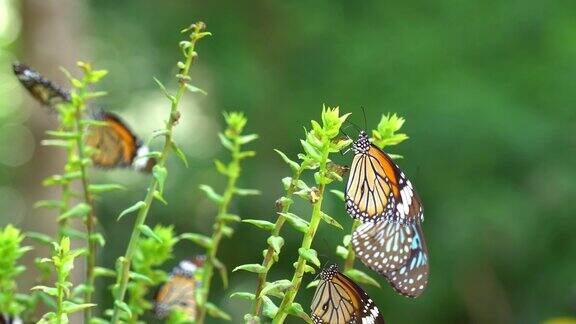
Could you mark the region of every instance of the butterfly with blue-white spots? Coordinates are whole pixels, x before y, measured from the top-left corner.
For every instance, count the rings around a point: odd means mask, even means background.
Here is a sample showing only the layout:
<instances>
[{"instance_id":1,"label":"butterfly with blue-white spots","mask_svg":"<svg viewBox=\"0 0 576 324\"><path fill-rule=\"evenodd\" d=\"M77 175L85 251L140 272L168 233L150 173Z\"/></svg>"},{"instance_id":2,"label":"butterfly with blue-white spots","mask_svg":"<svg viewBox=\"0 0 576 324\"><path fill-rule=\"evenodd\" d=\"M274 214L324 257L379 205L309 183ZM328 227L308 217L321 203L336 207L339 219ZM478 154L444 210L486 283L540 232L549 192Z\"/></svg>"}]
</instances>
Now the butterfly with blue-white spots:
<instances>
[{"instance_id":1,"label":"butterfly with blue-white spots","mask_svg":"<svg viewBox=\"0 0 576 324\"><path fill-rule=\"evenodd\" d=\"M368 267L385 277L391 285L399 294L412 298L420 296L427 286L429 274L428 253L420 223L408 225L383 221L376 223L367 222L361 225L354 231L351 242L357 256Z\"/></svg>"}]
</instances>

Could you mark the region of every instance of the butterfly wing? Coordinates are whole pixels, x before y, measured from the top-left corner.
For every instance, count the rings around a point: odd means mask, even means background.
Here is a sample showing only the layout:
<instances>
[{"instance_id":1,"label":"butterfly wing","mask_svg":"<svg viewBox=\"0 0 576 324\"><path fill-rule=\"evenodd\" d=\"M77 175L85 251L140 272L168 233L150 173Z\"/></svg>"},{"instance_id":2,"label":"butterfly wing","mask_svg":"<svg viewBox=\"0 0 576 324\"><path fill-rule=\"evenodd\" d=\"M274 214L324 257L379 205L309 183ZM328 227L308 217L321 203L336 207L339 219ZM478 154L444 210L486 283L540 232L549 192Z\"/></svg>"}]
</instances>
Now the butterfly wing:
<instances>
[{"instance_id":1,"label":"butterfly wing","mask_svg":"<svg viewBox=\"0 0 576 324\"><path fill-rule=\"evenodd\" d=\"M156 308L155 306L156 315L161 318L165 317L174 308L179 308L187 314L187 319L192 321L195 320L197 312L195 296L196 290L196 281L193 277L181 276L177 275L172 277L161 287L156 296Z\"/></svg>"},{"instance_id":2,"label":"butterfly wing","mask_svg":"<svg viewBox=\"0 0 576 324\"><path fill-rule=\"evenodd\" d=\"M353 234L352 241L355 252L365 265L384 276L395 290L402 295L413 298L417 297L427 288L429 271L428 260L428 253L422 232L420 224L413 224L409 225L381 222L376 224L366 223L359 226Z\"/></svg>"},{"instance_id":3,"label":"butterfly wing","mask_svg":"<svg viewBox=\"0 0 576 324\"><path fill-rule=\"evenodd\" d=\"M58 86L46 79L36 71L29 67L16 61L13 65L13 70L18 79L21 83L29 92L29 93L41 103L46 106L53 107L60 103L66 102L71 100L70 93L62 89Z\"/></svg>"},{"instance_id":4,"label":"butterfly wing","mask_svg":"<svg viewBox=\"0 0 576 324\"><path fill-rule=\"evenodd\" d=\"M321 274L322 279L317 288L311 305L313 322L317 324L328 323L332 324L357 323L361 324L370 323L384 323L383 317L374 303L364 290L347 277L338 271L337 266L332 266L323 270Z\"/></svg>"},{"instance_id":5,"label":"butterfly wing","mask_svg":"<svg viewBox=\"0 0 576 324\"><path fill-rule=\"evenodd\" d=\"M403 223L421 222L423 218L423 211L421 202L411 183L387 154L372 144L367 144L368 149L356 153L351 166L349 179L346 188L346 209L351 216L364 222L370 221L375 222L386 220Z\"/></svg>"}]
</instances>

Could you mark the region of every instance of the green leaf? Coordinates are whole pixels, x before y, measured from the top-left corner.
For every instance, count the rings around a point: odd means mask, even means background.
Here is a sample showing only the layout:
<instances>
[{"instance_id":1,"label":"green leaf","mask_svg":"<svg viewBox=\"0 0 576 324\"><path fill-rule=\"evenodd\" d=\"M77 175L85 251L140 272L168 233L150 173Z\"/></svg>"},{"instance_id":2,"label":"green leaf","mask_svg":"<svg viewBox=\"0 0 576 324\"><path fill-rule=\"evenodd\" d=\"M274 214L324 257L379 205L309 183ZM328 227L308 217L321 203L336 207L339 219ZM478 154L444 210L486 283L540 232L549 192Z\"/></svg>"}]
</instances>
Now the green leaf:
<instances>
[{"instance_id":1,"label":"green leaf","mask_svg":"<svg viewBox=\"0 0 576 324\"><path fill-rule=\"evenodd\" d=\"M304 149L308 156L312 158L313 160L318 161L318 162L322 160L321 153L314 147L309 143L307 141L301 140L301 143Z\"/></svg>"},{"instance_id":2,"label":"green leaf","mask_svg":"<svg viewBox=\"0 0 576 324\"><path fill-rule=\"evenodd\" d=\"M154 281L150 278L149 277L139 273L135 272L130 272L128 277L134 281L138 281L143 282L149 285L154 285Z\"/></svg>"},{"instance_id":3,"label":"green leaf","mask_svg":"<svg viewBox=\"0 0 576 324\"><path fill-rule=\"evenodd\" d=\"M142 234L157 241L158 243L162 244L163 242L162 240L150 227L145 224L142 224L138 226L138 228Z\"/></svg>"},{"instance_id":4,"label":"green leaf","mask_svg":"<svg viewBox=\"0 0 576 324\"><path fill-rule=\"evenodd\" d=\"M317 279L312 281L306 286L306 289L313 288L313 287L317 287L320 281L320 280Z\"/></svg>"},{"instance_id":5,"label":"green leaf","mask_svg":"<svg viewBox=\"0 0 576 324\"><path fill-rule=\"evenodd\" d=\"M94 268L94 275L97 277L106 277L115 278L116 276L116 272L113 270L102 267L98 267L98 266Z\"/></svg>"},{"instance_id":6,"label":"green leaf","mask_svg":"<svg viewBox=\"0 0 576 324\"><path fill-rule=\"evenodd\" d=\"M318 267L322 266L317 256L317 252L313 249L307 249L302 247L298 249L298 251L299 255L304 259L309 262L310 262Z\"/></svg>"},{"instance_id":7,"label":"green leaf","mask_svg":"<svg viewBox=\"0 0 576 324\"><path fill-rule=\"evenodd\" d=\"M35 240L41 243L47 244L51 244L53 240L52 237L49 236L45 234L36 232L26 232L25 235L27 237Z\"/></svg>"},{"instance_id":8,"label":"green leaf","mask_svg":"<svg viewBox=\"0 0 576 324\"><path fill-rule=\"evenodd\" d=\"M213 188L207 185L202 184L202 185L199 186L199 189L205 192L209 199L218 204L221 204L223 201L223 197L215 192Z\"/></svg>"},{"instance_id":9,"label":"green leaf","mask_svg":"<svg viewBox=\"0 0 576 324\"><path fill-rule=\"evenodd\" d=\"M292 213L277 213L279 214L284 217L285 217L289 224L297 230L301 232L305 233L308 231L309 227L309 223L298 216Z\"/></svg>"},{"instance_id":10,"label":"green leaf","mask_svg":"<svg viewBox=\"0 0 576 324\"><path fill-rule=\"evenodd\" d=\"M223 286L225 290L228 286L228 278L227 269L225 265L219 260L218 259L214 259L214 265L215 267L219 272L223 285Z\"/></svg>"},{"instance_id":11,"label":"green leaf","mask_svg":"<svg viewBox=\"0 0 576 324\"><path fill-rule=\"evenodd\" d=\"M222 162L220 160L216 159L215 161L214 159L215 166L218 172L223 175L228 176L229 174L228 166L227 166Z\"/></svg>"},{"instance_id":12,"label":"green leaf","mask_svg":"<svg viewBox=\"0 0 576 324\"><path fill-rule=\"evenodd\" d=\"M343 202L345 201L345 197L344 192L340 191L341 190L336 190L333 189L329 191L334 194L337 197Z\"/></svg>"},{"instance_id":13,"label":"green leaf","mask_svg":"<svg viewBox=\"0 0 576 324\"><path fill-rule=\"evenodd\" d=\"M259 135L255 134L250 134L248 135L240 136L239 141L241 145L243 145L253 141L259 138Z\"/></svg>"},{"instance_id":14,"label":"green leaf","mask_svg":"<svg viewBox=\"0 0 576 324\"><path fill-rule=\"evenodd\" d=\"M244 323L247 324L260 324L261 322L260 318L251 314L245 314L244 317Z\"/></svg>"},{"instance_id":15,"label":"green leaf","mask_svg":"<svg viewBox=\"0 0 576 324\"><path fill-rule=\"evenodd\" d=\"M63 312L68 313L68 314L84 310L84 309L96 306L98 304L88 303L78 304L68 301L64 301L63 304Z\"/></svg>"},{"instance_id":16,"label":"green leaf","mask_svg":"<svg viewBox=\"0 0 576 324\"><path fill-rule=\"evenodd\" d=\"M312 324L313 322L312 320L304 310L302 306L298 303L294 302L287 308L288 314L298 317L302 319L307 323Z\"/></svg>"},{"instance_id":17,"label":"green leaf","mask_svg":"<svg viewBox=\"0 0 576 324\"><path fill-rule=\"evenodd\" d=\"M226 213L221 215L218 218L223 221L228 222L239 222L243 220L237 215Z\"/></svg>"},{"instance_id":18,"label":"green leaf","mask_svg":"<svg viewBox=\"0 0 576 324\"><path fill-rule=\"evenodd\" d=\"M246 264L238 266L232 270L232 272L236 272L238 270L242 270L250 272L259 274L264 273L266 272L266 268L263 266L259 264Z\"/></svg>"},{"instance_id":19,"label":"green leaf","mask_svg":"<svg viewBox=\"0 0 576 324\"><path fill-rule=\"evenodd\" d=\"M167 205L168 205L167 201L164 198L161 193L157 190L155 190L153 194L153 197L157 200L161 202L162 204Z\"/></svg>"},{"instance_id":20,"label":"green leaf","mask_svg":"<svg viewBox=\"0 0 576 324\"><path fill-rule=\"evenodd\" d=\"M173 150L176 155L184 164L187 169L189 165L187 159L187 158L185 154L177 144L173 141L172 140L171 145Z\"/></svg>"},{"instance_id":21,"label":"green leaf","mask_svg":"<svg viewBox=\"0 0 576 324\"><path fill-rule=\"evenodd\" d=\"M227 237L231 238L234 232L234 229L228 226L224 225L223 225L221 229L222 230L222 234Z\"/></svg>"},{"instance_id":22,"label":"green leaf","mask_svg":"<svg viewBox=\"0 0 576 324\"><path fill-rule=\"evenodd\" d=\"M233 144L222 134L220 132L218 135L221 142L224 147L232 151L234 148Z\"/></svg>"},{"instance_id":23,"label":"green leaf","mask_svg":"<svg viewBox=\"0 0 576 324\"><path fill-rule=\"evenodd\" d=\"M170 94L166 88L158 79L154 77L155 78L153 78L155 82L158 86L163 94L172 102L175 102L175 97Z\"/></svg>"},{"instance_id":24,"label":"green leaf","mask_svg":"<svg viewBox=\"0 0 576 324\"><path fill-rule=\"evenodd\" d=\"M206 249L209 249L212 245L212 239L209 237L200 234L192 233L184 233L179 236L180 239L183 239L188 240Z\"/></svg>"},{"instance_id":25,"label":"green leaf","mask_svg":"<svg viewBox=\"0 0 576 324\"><path fill-rule=\"evenodd\" d=\"M70 209L59 216L58 221L62 221L62 220L71 218L82 217L86 215L90 212L91 208L88 204L84 203L79 203Z\"/></svg>"},{"instance_id":26,"label":"green leaf","mask_svg":"<svg viewBox=\"0 0 576 324\"><path fill-rule=\"evenodd\" d=\"M193 93L200 93L204 95L208 95L207 92L199 88L188 83L185 83L185 86L187 90Z\"/></svg>"},{"instance_id":27,"label":"green leaf","mask_svg":"<svg viewBox=\"0 0 576 324\"><path fill-rule=\"evenodd\" d=\"M89 191L93 193L99 193L115 191L120 190L126 190L126 187L123 186L118 184L92 184L90 185L89 186Z\"/></svg>"},{"instance_id":28,"label":"green leaf","mask_svg":"<svg viewBox=\"0 0 576 324\"><path fill-rule=\"evenodd\" d=\"M244 299L249 300L254 300L255 298L255 294L246 292L234 292L234 293L230 295L230 299L231 298L235 297Z\"/></svg>"},{"instance_id":29,"label":"green leaf","mask_svg":"<svg viewBox=\"0 0 576 324\"><path fill-rule=\"evenodd\" d=\"M261 193L261 191L253 189L247 189L235 188L234 191L237 195L241 196L260 195Z\"/></svg>"},{"instance_id":30,"label":"green leaf","mask_svg":"<svg viewBox=\"0 0 576 324\"><path fill-rule=\"evenodd\" d=\"M349 252L350 251L346 248L340 245L338 245L336 249L336 254L342 258L343 259L347 259Z\"/></svg>"},{"instance_id":31,"label":"green leaf","mask_svg":"<svg viewBox=\"0 0 576 324\"><path fill-rule=\"evenodd\" d=\"M379 283L374 279L365 273L359 270L355 269L349 269L343 273L355 281L359 283L367 284L375 286L379 288L381 287Z\"/></svg>"},{"instance_id":32,"label":"green leaf","mask_svg":"<svg viewBox=\"0 0 576 324\"><path fill-rule=\"evenodd\" d=\"M241 221L244 223L248 223L253 225L259 228L266 230L271 231L275 228L275 224L268 221L263 220L249 219L245 219Z\"/></svg>"},{"instance_id":33,"label":"green leaf","mask_svg":"<svg viewBox=\"0 0 576 324\"><path fill-rule=\"evenodd\" d=\"M328 215L321 211L320 210L320 215L322 219L323 220L327 223L342 230L343 228L341 224L339 223L334 219Z\"/></svg>"},{"instance_id":34,"label":"green leaf","mask_svg":"<svg viewBox=\"0 0 576 324\"><path fill-rule=\"evenodd\" d=\"M124 216L127 214L135 212L140 210L141 209L146 207L146 203L143 201L138 201L133 205L122 211L118 217L117 220L118 221Z\"/></svg>"},{"instance_id":35,"label":"green leaf","mask_svg":"<svg viewBox=\"0 0 576 324\"><path fill-rule=\"evenodd\" d=\"M278 308L271 299L267 296L263 296L262 299L263 303L262 314L267 317L273 319L276 315L278 311Z\"/></svg>"},{"instance_id":36,"label":"green leaf","mask_svg":"<svg viewBox=\"0 0 576 324\"><path fill-rule=\"evenodd\" d=\"M56 140L43 140L41 141L41 145L46 146L52 146L64 148L68 149L74 146L74 142L69 140L58 140L54 139Z\"/></svg>"},{"instance_id":37,"label":"green leaf","mask_svg":"<svg viewBox=\"0 0 576 324\"><path fill-rule=\"evenodd\" d=\"M284 245L284 239L280 236L270 236L269 238L268 236L267 242L274 250L277 254L279 254L283 245Z\"/></svg>"},{"instance_id":38,"label":"green leaf","mask_svg":"<svg viewBox=\"0 0 576 324\"><path fill-rule=\"evenodd\" d=\"M308 273L315 274L316 272L315 268L314 268L309 265L305 264L304 267L304 273ZM293 265L293 266L296 270L298 263L299 262L294 262Z\"/></svg>"},{"instance_id":39,"label":"green leaf","mask_svg":"<svg viewBox=\"0 0 576 324\"><path fill-rule=\"evenodd\" d=\"M127 314L129 318L132 318L132 313L129 306L124 302L119 300L116 300L114 303L114 305Z\"/></svg>"},{"instance_id":40,"label":"green leaf","mask_svg":"<svg viewBox=\"0 0 576 324\"><path fill-rule=\"evenodd\" d=\"M46 134L53 137L64 140L75 140L79 138L80 138L80 134L76 132L59 131L55 131L50 130L46 131Z\"/></svg>"},{"instance_id":41,"label":"green leaf","mask_svg":"<svg viewBox=\"0 0 576 324\"><path fill-rule=\"evenodd\" d=\"M209 302L208 302L203 306L205 307L207 312L211 317L223 319L228 321L232 320L229 314L220 309L215 305Z\"/></svg>"},{"instance_id":42,"label":"green leaf","mask_svg":"<svg viewBox=\"0 0 576 324\"><path fill-rule=\"evenodd\" d=\"M352 235L348 234L343 237L343 245L346 247L348 247L351 241L351 236Z\"/></svg>"},{"instance_id":43,"label":"green leaf","mask_svg":"<svg viewBox=\"0 0 576 324\"><path fill-rule=\"evenodd\" d=\"M35 286L30 289L32 290L39 290L51 296L57 296L58 293L56 288L52 287L42 286Z\"/></svg>"},{"instance_id":44,"label":"green leaf","mask_svg":"<svg viewBox=\"0 0 576 324\"><path fill-rule=\"evenodd\" d=\"M152 168L152 173L154 177L158 182L158 186L160 194L161 193L163 193L164 186L166 178L168 174L167 169L163 166L157 164Z\"/></svg>"},{"instance_id":45,"label":"green leaf","mask_svg":"<svg viewBox=\"0 0 576 324\"><path fill-rule=\"evenodd\" d=\"M281 157L285 163L287 163L293 172L297 172L300 168L300 165L296 162L290 159L286 156L286 154L279 150L275 149L273 150L278 153Z\"/></svg>"},{"instance_id":46,"label":"green leaf","mask_svg":"<svg viewBox=\"0 0 576 324\"><path fill-rule=\"evenodd\" d=\"M60 209L64 207L65 206L64 202L63 202L59 200L42 200L37 202L32 206L35 208L43 208L56 209Z\"/></svg>"},{"instance_id":47,"label":"green leaf","mask_svg":"<svg viewBox=\"0 0 576 324\"><path fill-rule=\"evenodd\" d=\"M285 291L291 287L293 286L291 281L287 279L282 279L271 283L267 283L261 291L259 297L273 293L274 295Z\"/></svg>"}]
</instances>

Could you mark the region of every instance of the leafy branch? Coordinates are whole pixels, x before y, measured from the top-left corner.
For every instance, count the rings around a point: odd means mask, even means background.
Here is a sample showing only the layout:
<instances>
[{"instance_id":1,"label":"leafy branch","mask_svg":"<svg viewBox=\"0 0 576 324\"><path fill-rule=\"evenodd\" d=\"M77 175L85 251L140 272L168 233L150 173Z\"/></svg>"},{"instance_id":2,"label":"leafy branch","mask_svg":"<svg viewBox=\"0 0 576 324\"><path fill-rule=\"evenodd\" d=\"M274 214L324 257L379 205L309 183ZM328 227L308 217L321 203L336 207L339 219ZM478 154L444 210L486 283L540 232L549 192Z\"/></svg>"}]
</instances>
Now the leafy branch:
<instances>
[{"instance_id":1,"label":"leafy branch","mask_svg":"<svg viewBox=\"0 0 576 324\"><path fill-rule=\"evenodd\" d=\"M163 148L161 152L150 152L157 158L157 162L152 171L153 175L145 198L121 212L119 218L131 212L138 212L135 223L125 255L118 260L117 281L113 288L113 294L115 301L111 323L118 323L121 313L130 317L131 313L129 307L124 301L129 279L131 263L136 252L141 233L149 233L149 227L144 224L154 198L164 202L163 193L163 188L168 172L165 165L168 154L173 149L179 158L185 160L183 153L173 140L172 135L173 129L180 117L178 108L185 91L199 92L197 88L189 84L190 79L189 72L194 60L197 56L195 49L197 41L212 34L204 31L205 23L199 22L183 30L182 33L189 33L189 40L179 42L186 62L178 62L179 72L176 76L179 84L175 95L171 95L163 84L156 80L156 81L162 91L171 103L169 118L162 133L165 139Z\"/></svg>"},{"instance_id":2,"label":"leafy branch","mask_svg":"<svg viewBox=\"0 0 576 324\"><path fill-rule=\"evenodd\" d=\"M200 189L204 191L210 199L219 206L217 215L215 219L214 230L211 237L204 240L194 240L207 249L207 258L203 270L203 284L200 289L198 304L199 311L196 323L204 323L206 315L230 320L229 316L208 301L209 294L214 268L219 269L225 288L227 284L227 277L225 265L216 258L220 242L223 236L230 237L235 230L227 225L242 220L239 216L229 213L229 206L234 196L256 195L260 193L258 190L237 188L236 184L241 172L240 162L246 158L255 156L255 151L241 151L242 146L258 138L257 134L241 135L248 119L240 112L224 113L227 128L224 133L219 135L222 145L231 152L231 160L227 165L217 159L215 163L217 171L228 178L227 184L224 193L220 196L209 185L201 185Z\"/></svg>"}]
</instances>

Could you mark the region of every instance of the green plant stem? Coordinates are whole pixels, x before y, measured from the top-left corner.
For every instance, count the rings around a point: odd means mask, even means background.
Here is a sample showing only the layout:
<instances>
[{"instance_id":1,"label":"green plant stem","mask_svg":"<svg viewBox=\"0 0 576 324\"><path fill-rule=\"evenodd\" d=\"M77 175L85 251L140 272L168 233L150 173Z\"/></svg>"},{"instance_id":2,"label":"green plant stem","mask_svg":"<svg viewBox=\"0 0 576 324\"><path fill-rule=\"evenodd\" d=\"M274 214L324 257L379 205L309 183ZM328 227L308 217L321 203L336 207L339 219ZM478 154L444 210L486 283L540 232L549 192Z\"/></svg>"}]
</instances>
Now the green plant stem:
<instances>
[{"instance_id":1,"label":"green plant stem","mask_svg":"<svg viewBox=\"0 0 576 324\"><path fill-rule=\"evenodd\" d=\"M344 264L344 272L346 271L354 268L355 254L352 244L350 242L347 247L348 251L347 257ZM361 223L360 221L356 220L354 220L351 230L350 235L352 235L355 230Z\"/></svg>"},{"instance_id":2,"label":"green plant stem","mask_svg":"<svg viewBox=\"0 0 576 324\"><path fill-rule=\"evenodd\" d=\"M85 222L86 226L88 245L86 272L86 284L87 288L84 297L84 303L91 303L94 286L95 277L94 276L94 270L96 263L97 244L94 238L94 232L96 221L93 199L89 186L88 175L85 162L86 161L83 135L84 131L82 124L83 110L84 110L83 103L81 103L75 107L74 122L74 133L78 134L76 139L77 155L81 177L80 177L82 186L84 201L90 208ZM84 309L84 322L88 323L91 317L91 307L89 307Z\"/></svg>"},{"instance_id":3,"label":"green plant stem","mask_svg":"<svg viewBox=\"0 0 576 324\"><path fill-rule=\"evenodd\" d=\"M274 248L270 246L268 248L262 264L265 267L266 271L258 275L258 282L255 295L255 301L253 309L253 315L258 316L260 315L262 303L263 302L261 297L259 297L262 290L267 279L267 275L273 263ZM303 168L301 165L300 168L294 171L292 178L291 184L286 192L286 196L289 200L283 205L281 211L277 214L278 216L274 229L272 231L271 236L278 236L286 220L282 214L287 213L290 209L292 202L290 201L297 186L297 183L300 178Z\"/></svg>"},{"instance_id":4,"label":"green plant stem","mask_svg":"<svg viewBox=\"0 0 576 324\"><path fill-rule=\"evenodd\" d=\"M234 170L238 170L238 172L231 172L229 176L227 185L217 215L213 233L211 238L212 244L208 250L205 264L203 268L203 285L202 285L199 299L202 303L199 308L198 316L196 320L196 324L203 324L206 316L206 310L205 303L208 301L210 286L214 271L214 266L219 246L223 233L223 229L227 222L221 218L227 214L229 205L235 193L236 183L240 173L240 160L239 156L240 152L240 142L236 137L232 150L232 160L229 169Z\"/></svg>"},{"instance_id":5,"label":"green plant stem","mask_svg":"<svg viewBox=\"0 0 576 324\"><path fill-rule=\"evenodd\" d=\"M296 268L292 280L292 285L285 294L277 313L273 321L274 324L278 324L283 323L288 314L288 309L293 303L301 284L305 272L306 260L300 255L297 262ZM326 185L323 183L318 186L318 193L319 199L314 204L308 230L303 239L301 246L301 248L310 249L313 240L321 220L321 209ZM325 143L322 149L322 157L320 162L319 173L321 179L325 178L327 171L326 165L327 163L329 152L329 144Z\"/></svg>"},{"instance_id":6,"label":"green plant stem","mask_svg":"<svg viewBox=\"0 0 576 324\"><path fill-rule=\"evenodd\" d=\"M154 194L158 186L158 180L153 176L149 184L147 194L144 200L145 206L139 210L126 252L122 260L121 271L117 283L119 286L115 296L116 302L123 302L126 292L129 280L130 264L138 245L140 234L140 226L144 224L154 198ZM157 162L157 166L164 167L166 158L172 147L172 131L179 118L178 107L183 95L186 90L186 82L181 80L178 87L177 92L172 101L169 121L167 123L166 128L164 145L160 156ZM193 55L195 44L197 39L193 39L191 43L190 54L186 58L185 65L180 74L187 76L194 59L195 55ZM111 324L118 323L121 310L115 302Z\"/></svg>"},{"instance_id":7,"label":"green plant stem","mask_svg":"<svg viewBox=\"0 0 576 324\"><path fill-rule=\"evenodd\" d=\"M64 313L63 307L64 297L64 289L66 282L66 275L62 268L57 268L57 280L56 287L57 291L56 319L56 324L62 323L61 319ZM58 255L61 261L65 256L63 250L59 247Z\"/></svg>"}]
</instances>

